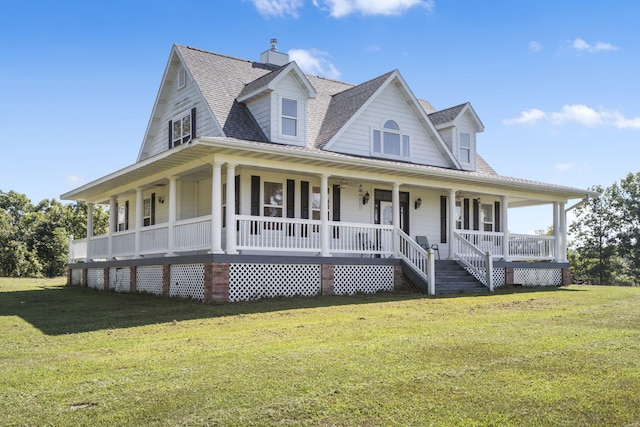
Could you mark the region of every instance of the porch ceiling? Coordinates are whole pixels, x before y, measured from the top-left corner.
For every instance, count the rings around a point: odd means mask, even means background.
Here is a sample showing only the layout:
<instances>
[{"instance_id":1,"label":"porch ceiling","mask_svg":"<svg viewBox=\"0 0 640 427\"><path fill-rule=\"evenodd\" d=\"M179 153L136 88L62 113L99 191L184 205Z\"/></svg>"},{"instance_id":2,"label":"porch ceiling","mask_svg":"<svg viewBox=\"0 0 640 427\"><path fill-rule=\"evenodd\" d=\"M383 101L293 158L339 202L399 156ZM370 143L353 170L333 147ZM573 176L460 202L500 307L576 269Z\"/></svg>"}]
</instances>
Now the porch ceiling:
<instances>
[{"instance_id":1,"label":"porch ceiling","mask_svg":"<svg viewBox=\"0 0 640 427\"><path fill-rule=\"evenodd\" d=\"M546 200L572 199L598 195L586 190L513 178L399 162L357 157L310 148L253 142L228 138L212 138L202 137L189 144L168 150L98 179L61 195L62 200L80 200L97 203L106 202L110 196L133 190L134 185L151 185L155 182L165 180L172 175L181 175L185 172L211 163L214 158L225 157L241 158L243 163L257 167L273 162L287 163L285 169L301 173L320 174L330 170L331 176L359 179L367 175L382 176L401 183L445 190L452 189L481 188L484 194L510 194L510 206L528 206L542 203ZM514 195L519 192L527 194Z\"/></svg>"}]
</instances>

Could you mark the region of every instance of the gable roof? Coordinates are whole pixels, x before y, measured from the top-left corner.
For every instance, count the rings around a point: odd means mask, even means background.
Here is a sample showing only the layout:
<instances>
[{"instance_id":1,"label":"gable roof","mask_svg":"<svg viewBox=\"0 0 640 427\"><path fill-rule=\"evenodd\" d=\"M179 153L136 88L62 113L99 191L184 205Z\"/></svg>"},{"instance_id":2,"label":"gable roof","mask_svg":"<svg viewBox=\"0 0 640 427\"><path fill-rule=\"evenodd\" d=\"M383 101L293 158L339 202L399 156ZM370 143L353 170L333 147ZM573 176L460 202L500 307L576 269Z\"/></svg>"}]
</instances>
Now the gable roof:
<instances>
[{"instance_id":1,"label":"gable roof","mask_svg":"<svg viewBox=\"0 0 640 427\"><path fill-rule=\"evenodd\" d=\"M447 126L445 125L453 125L453 121L463 114L468 114L477 131L481 133L484 129L484 126L468 101L466 103L431 113L429 117L436 128L440 129Z\"/></svg>"},{"instance_id":2,"label":"gable roof","mask_svg":"<svg viewBox=\"0 0 640 427\"><path fill-rule=\"evenodd\" d=\"M297 64L295 62L291 62L265 75L260 77L252 82L247 84L242 90L236 99L239 102L244 102L265 92L275 90L275 86L285 75L292 74L299 82L305 91L307 96L312 98L316 96L316 91Z\"/></svg>"},{"instance_id":3,"label":"gable roof","mask_svg":"<svg viewBox=\"0 0 640 427\"><path fill-rule=\"evenodd\" d=\"M395 71L391 71L369 81L353 87L332 96L315 144L319 148L323 148L336 134L340 130L389 78Z\"/></svg>"}]
</instances>

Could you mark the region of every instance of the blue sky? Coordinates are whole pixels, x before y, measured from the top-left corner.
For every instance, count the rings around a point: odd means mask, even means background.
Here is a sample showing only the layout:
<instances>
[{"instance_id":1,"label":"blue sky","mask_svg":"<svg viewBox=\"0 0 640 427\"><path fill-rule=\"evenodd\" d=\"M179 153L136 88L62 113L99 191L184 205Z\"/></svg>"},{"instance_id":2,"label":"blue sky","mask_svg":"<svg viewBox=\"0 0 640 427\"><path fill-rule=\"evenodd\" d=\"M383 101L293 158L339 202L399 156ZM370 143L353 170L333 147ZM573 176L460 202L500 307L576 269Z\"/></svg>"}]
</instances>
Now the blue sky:
<instances>
[{"instance_id":1,"label":"blue sky","mask_svg":"<svg viewBox=\"0 0 640 427\"><path fill-rule=\"evenodd\" d=\"M279 50L288 52L305 71L357 84L398 68L417 97L429 100L438 110L470 101L486 127L478 137L479 152L500 174L583 188L598 184L608 186L640 168L640 106L639 100L640 42L637 19L640 14L640 2L630 0L605 2L428 0L285 0L151 1L139 0L81 1L5 0L0 18L0 41L3 57L0 73L0 111L6 120L0 138L3 148L0 164L0 190L24 193L35 203L45 198L58 198L64 192L135 162L173 42L256 61L274 37L279 40ZM511 232L526 232L551 226L551 207L511 214Z\"/></svg>"}]
</instances>

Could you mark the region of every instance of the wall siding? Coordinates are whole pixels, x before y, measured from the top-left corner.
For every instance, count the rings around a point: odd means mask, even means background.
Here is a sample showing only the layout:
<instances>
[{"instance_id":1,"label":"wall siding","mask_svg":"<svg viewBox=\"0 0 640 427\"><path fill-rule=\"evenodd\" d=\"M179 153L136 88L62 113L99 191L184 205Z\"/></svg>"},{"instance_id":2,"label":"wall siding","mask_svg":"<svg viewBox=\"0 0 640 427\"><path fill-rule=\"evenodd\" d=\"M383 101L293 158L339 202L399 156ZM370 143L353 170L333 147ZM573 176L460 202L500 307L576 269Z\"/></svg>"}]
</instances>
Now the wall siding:
<instances>
[{"instance_id":1,"label":"wall siding","mask_svg":"<svg viewBox=\"0 0 640 427\"><path fill-rule=\"evenodd\" d=\"M371 133L373 129L380 129L385 121L390 119L396 121L400 127L401 133L409 135L411 139L411 152L410 161L414 163L445 167L449 166L436 148L435 143L428 135L415 115L397 89L389 84L369 106L343 133L332 145L330 149L337 152L367 157L371 156Z\"/></svg>"},{"instance_id":2,"label":"wall siding","mask_svg":"<svg viewBox=\"0 0 640 427\"><path fill-rule=\"evenodd\" d=\"M168 121L172 119L176 116L190 111L194 106L196 109L196 124L197 122L196 136L221 136L217 130L213 117L196 86L191 78L187 75L187 82L185 88L177 89L175 82L166 101L166 106L161 114L156 134L153 138L153 142L149 151L149 157L164 151L168 149ZM174 75L171 79L175 81L175 74L178 68L173 68Z\"/></svg>"},{"instance_id":3,"label":"wall siding","mask_svg":"<svg viewBox=\"0 0 640 427\"><path fill-rule=\"evenodd\" d=\"M307 109L307 98L302 89L293 76L289 74L279 81L275 91L271 93L271 123L270 121L271 136L270 140L277 143L296 145L306 145L307 133L306 119ZM280 107L279 103L280 97L284 97L298 100L298 138L283 137L279 135L280 123Z\"/></svg>"},{"instance_id":4,"label":"wall siding","mask_svg":"<svg viewBox=\"0 0 640 427\"><path fill-rule=\"evenodd\" d=\"M272 139L271 134L271 96L267 94L250 101L246 105L263 131L267 138Z\"/></svg>"}]
</instances>

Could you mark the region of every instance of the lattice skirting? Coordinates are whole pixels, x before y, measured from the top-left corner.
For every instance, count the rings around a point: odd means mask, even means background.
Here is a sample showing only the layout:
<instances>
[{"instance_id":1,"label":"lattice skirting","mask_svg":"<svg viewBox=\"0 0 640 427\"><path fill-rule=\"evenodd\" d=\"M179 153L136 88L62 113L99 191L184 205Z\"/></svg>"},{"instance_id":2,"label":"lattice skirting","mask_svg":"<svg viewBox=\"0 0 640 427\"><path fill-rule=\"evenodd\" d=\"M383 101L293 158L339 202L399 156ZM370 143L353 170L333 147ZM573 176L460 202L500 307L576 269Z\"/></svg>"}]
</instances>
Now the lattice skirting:
<instances>
[{"instance_id":1,"label":"lattice skirting","mask_svg":"<svg viewBox=\"0 0 640 427\"><path fill-rule=\"evenodd\" d=\"M109 270L109 289L114 290L118 292L130 292L131 286L131 280L130 273L131 269L128 267L111 267Z\"/></svg>"},{"instance_id":2,"label":"lattice skirting","mask_svg":"<svg viewBox=\"0 0 640 427\"><path fill-rule=\"evenodd\" d=\"M493 282L494 288L504 286L506 281L505 269L503 268L494 268L493 271Z\"/></svg>"},{"instance_id":3,"label":"lattice skirting","mask_svg":"<svg viewBox=\"0 0 640 427\"><path fill-rule=\"evenodd\" d=\"M163 289L163 268L160 264L156 266L141 266L136 269L136 288L137 292L145 292L157 295L162 295Z\"/></svg>"},{"instance_id":4,"label":"lattice skirting","mask_svg":"<svg viewBox=\"0 0 640 427\"><path fill-rule=\"evenodd\" d=\"M524 286L558 286L562 285L562 269L552 269L514 268L514 283L523 285Z\"/></svg>"},{"instance_id":5,"label":"lattice skirting","mask_svg":"<svg viewBox=\"0 0 640 427\"><path fill-rule=\"evenodd\" d=\"M173 297L190 298L200 300L204 300L204 264L179 264L171 266L170 283L170 296Z\"/></svg>"},{"instance_id":6,"label":"lattice skirting","mask_svg":"<svg viewBox=\"0 0 640 427\"><path fill-rule=\"evenodd\" d=\"M321 272L320 265L309 265L301 264L283 265L234 263L230 265L229 278L229 301L245 301L267 297L288 296L311 296L319 294L321 287Z\"/></svg>"},{"instance_id":7,"label":"lattice skirting","mask_svg":"<svg viewBox=\"0 0 640 427\"><path fill-rule=\"evenodd\" d=\"M104 289L104 268L91 268L93 269L88 269L87 274L87 287L102 290Z\"/></svg>"},{"instance_id":8,"label":"lattice skirting","mask_svg":"<svg viewBox=\"0 0 640 427\"><path fill-rule=\"evenodd\" d=\"M381 291L393 291L394 287L394 266L362 265L336 265L334 268L334 294L339 295L361 293L373 293Z\"/></svg>"},{"instance_id":9,"label":"lattice skirting","mask_svg":"<svg viewBox=\"0 0 640 427\"><path fill-rule=\"evenodd\" d=\"M80 286L82 285L83 271L82 269L72 269L71 272L71 285Z\"/></svg>"}]
</instances>

